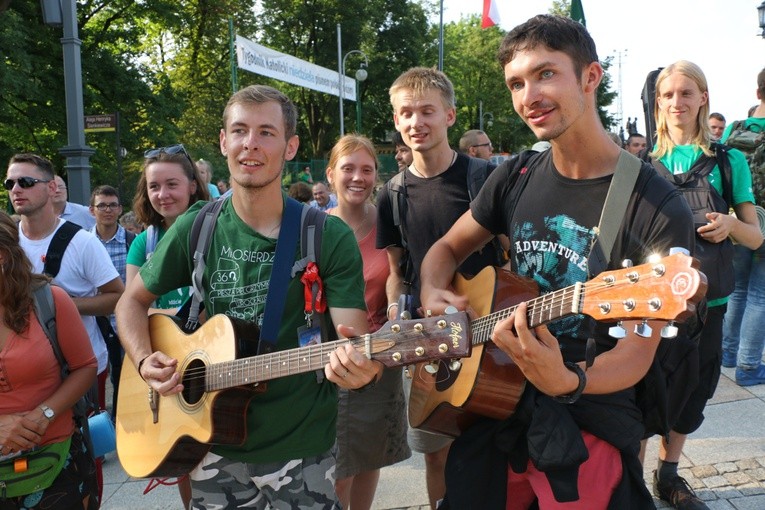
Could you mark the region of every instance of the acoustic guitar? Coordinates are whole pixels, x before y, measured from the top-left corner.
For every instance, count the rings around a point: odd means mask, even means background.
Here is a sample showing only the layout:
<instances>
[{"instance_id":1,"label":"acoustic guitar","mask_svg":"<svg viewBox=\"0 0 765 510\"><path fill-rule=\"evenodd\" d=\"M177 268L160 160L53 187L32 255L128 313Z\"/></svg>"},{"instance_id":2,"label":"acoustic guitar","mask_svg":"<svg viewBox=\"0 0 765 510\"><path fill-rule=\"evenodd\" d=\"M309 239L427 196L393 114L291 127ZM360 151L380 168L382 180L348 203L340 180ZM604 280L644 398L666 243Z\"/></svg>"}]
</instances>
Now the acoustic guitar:
<instances>
[{"instance_id":1,"label":"acoustic guitar","mask_svg":"<svg viewBox=\"0 0 765 510\"><path fill-rule=\"evenodd\" d=\"M265 390L265 381L291 375L323 369L331 352L341 345L349 343L369 358L391 367L435 359L459 358L469 355L468 318L465 312L419 320L390 321L373 334L255 356L244 356L246 340L259 338L256 326L221 315L212 316L202 327L191 334L184 333L173 318L158 314L148 317L152 349L161 351L178 360L178 369L184 389L181 393L163 398L142 380L132 363L126 362L122 370L116 420L116 440L119 459L125 471L131 476L140 478L178 476L186 473L199 463L214 444L238 445L246 439L246 410L256 392Z\"/></svg>"},{"instance_id":2,"label":"acoustic guitar","mask_svg":"<svg viewBox=\"0 0 765 510\"><path fill-rule=\"evenodd\" d=\"M695 312L697 304L706 293L706 276L695 268L699 263L685 254L677 253L653 263L602 273L592 280L539 296L536 282L498 268L488 267L471 279L456 275L453 285L456 293L467 296L471 306L480 317L470 323L472 354L458 363L418 363L411 372L412 384L408 414L411 427L456 437L480 416L504 420L512 414L524 390L525 378L520 370L505 353L490 341L495 324L513 313L519 303L526 301L528 324L533 327L574 314L585 314L600 321L645 320L638 327L638 334L650 336L647 319L668 321L683 320ZM662 336L671 336L676 330L671 321Z\"/></svg>"}]
</instances>

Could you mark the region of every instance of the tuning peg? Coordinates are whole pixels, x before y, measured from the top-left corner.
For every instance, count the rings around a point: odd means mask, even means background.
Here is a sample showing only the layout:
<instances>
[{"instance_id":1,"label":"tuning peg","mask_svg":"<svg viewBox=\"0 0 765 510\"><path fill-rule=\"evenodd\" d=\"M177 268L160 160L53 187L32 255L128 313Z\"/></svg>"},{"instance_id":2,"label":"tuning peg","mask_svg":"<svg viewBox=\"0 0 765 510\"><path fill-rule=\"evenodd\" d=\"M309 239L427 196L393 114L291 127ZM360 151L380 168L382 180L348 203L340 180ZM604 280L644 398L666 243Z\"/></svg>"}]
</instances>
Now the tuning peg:
<instances>
[{"instance_id":1,"label":"tuning peg","mask_svg":"<svg viewBox=\"0 0 765 510\"><path fill-rule=\"evenodd\" d=\"M678 328L673 321L669 321L668 324L661 329L661 336L664 338L675 338L679 332Z\"/></svg>"},{"instance_id":2,"label":"tuning peg","mask_svg":"<svg viewBox=\"0 0 765 510\"><path fill-rule=\"evenodd\" d=\"M413 377L413 375L411 371L409 366L406 366L404 370L404 376L408 379L412 379Z\"/></svg>"},{"instance_id":3,"label":"tuning peg","mask_svg":"<svg viewBox=\"0 0 765 510\"><path fill-rule=\"evenodd\" d=\"M633 261L630 259L624 259L621 264L622 267L625 268L633 267L634 265Z\"/></svg>"},{"instance_id":4,"label":"tuning peg","mask_svg":"<svg viewBox=\"0 0 765 510\"><path fill-rule=\"evenodd\" d=\"M650 337L652 333L652 328L648 325L646 319L639 324L635 326L635 333L639 336L646 338Z\"/></svg>"},{"instance_id":5,"label":"tuning peg","mask_svg":"<svg viewBox=\"0 0 765 510\"><path fill-rule=\"evenodd\" d=\"M411 320L411 313L407 310L405 310L400 313L400 318L403 320Z\"/></svg>"},{"instance_id":6,"label":"tuning peg","mask_svg":"<svg viewBox=\"0 0 765 510\"><path fill-rule=\"evenodd\" d=\"M432 317L432 310L428 309L425 312L425 317L428 318Z\"/></svg>"},{"instance_id":7,"label":"tuning peg","mask_svg":"<svg viewBox=\"0 0 765 510\"><path fill-rule=\"evenodd\" d=\"M449 364L449 368L452 372L456 372L460 370L462 365L461 361L457 359L453 359Z\"/></svg>"},{"instance_id":8,"label":"tuning peg","mask_svg":"<svg viewBox=\"0 0 765 510\"><path fill-rule=\"evenodd\" d=\"M424 366L424 370L428 373L432 375L437 373L438 371L438 363L436 362L432 362L425 365Z\"/></svg>"},{"instance_id":9,"label":"tuning peg","mask_svg":"<svg viewBox=\"0 0 765 510\"><path fill-rule=\"evenodd\" d=\"M618 340L626 337L626 331L623 327L621 321L619 321L616 326L610 327L608 331L610 336Z\"/></svg>"}]
</instances>

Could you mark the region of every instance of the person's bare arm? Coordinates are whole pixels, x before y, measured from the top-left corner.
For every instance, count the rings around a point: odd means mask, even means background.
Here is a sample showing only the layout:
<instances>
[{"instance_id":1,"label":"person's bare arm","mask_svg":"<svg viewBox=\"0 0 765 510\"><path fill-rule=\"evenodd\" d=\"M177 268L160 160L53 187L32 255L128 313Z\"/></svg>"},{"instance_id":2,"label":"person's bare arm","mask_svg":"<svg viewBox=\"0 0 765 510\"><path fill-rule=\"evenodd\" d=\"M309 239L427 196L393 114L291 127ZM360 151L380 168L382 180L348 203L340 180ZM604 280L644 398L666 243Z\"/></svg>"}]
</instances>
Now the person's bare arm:
<instances>
[{"instance_id":1,"label":"person's bare arm","mask_svg":"<svg viewBox=\"0 0 765 510\"><path fill-rule=\"evenodd\" d=\"M398 318L399 314L398 305L399 296L404 292L404 277L401 265L401 261L404 254L404 249L400 247L390 246L386 249L389 266L389 275L386 281L386 292L387 300L389 305L387 309L387 319L392 320Z\"/></svg>"},{"instance_id":2,"label":"person's bare arm","mask_svg":"<svg viewBox=\"0 0 765 510\"><path fill-rule=\"evenodd\" d=\"M750 202L744 202L734 206L735 216L721 213L710 213L706 215L709 223L698 228L697 232L703 238L711 242L718 243L723 241L729 236L738 243L752 250L758 249L762 245L763 237L759 225L754 204Z\"/></svg>"},{"instance_id":3,"label":"person's bare arm","mask_svg":"<svg viewBox=\"0 0 765 510\"><path fill-rule=\"evenodd\" d=\"M71 297L81 315L90 315L94 316L109 315L113 313L116 305L125 288L120 278L116 278L99 287L97 295L88 297Z\"/></svg>"},{"instance_id":4,"label":"person's bare arm","mask_svg":"<svg viewBox=\"0 0 765 510\"><path fill-rule=\"evenodd\" d=\"M183 388L180 382L180 375L176 372L178 361L159 351L154 352L151 345L149 331L148 312L150 304L158 297L146 289L140 274L136 274L130 283L117 304L116 313L117 323L123 348L143 379L154 389L164 396L179 393Z\"/></svg>"},{"instance_id":5,"label":"person's bare arm","mask_svg":"<svg viewBox=\"0 0 765 510\"><path fill-rule=\"evenodd\" d=\"M329 362L325 366L325 374L328 380L345 389L356 389L370 383L373 379L377 379L382 372L383 365L369 359L350 344L350 342L339 347L331 353ZM351 338L365 334L368 330L366 311L353 308L330 308L329 312L334 323L338 325L337 330L340 337Z\"/></svg>"},{"instance_id":6,"label":"person's bare arm","mask_svg":"<svg viewBox=\"0 0 765 510\"><path fill-rule=\"evenodd\" d=\"M472 212L468 210L461 216L450 230L430 248L423 261L420 272L421 284L421 300L423 308L430 310L435 314L442 314L446 307L451 305L461 310L466 309L468 303L465 297L456 295L449 288L459 265L472 253L492 239L493 235L479 224L472 216Z\"/></svg>"}]
</instances>

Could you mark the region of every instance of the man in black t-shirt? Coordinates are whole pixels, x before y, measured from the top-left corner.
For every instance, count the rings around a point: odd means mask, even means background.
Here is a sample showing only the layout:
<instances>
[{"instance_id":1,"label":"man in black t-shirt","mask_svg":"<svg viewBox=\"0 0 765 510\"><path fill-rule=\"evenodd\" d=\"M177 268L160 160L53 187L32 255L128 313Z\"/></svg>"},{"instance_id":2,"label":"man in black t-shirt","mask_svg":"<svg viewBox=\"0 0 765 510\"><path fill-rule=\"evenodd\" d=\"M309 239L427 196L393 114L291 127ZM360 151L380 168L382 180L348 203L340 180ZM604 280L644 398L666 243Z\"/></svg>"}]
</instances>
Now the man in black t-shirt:
<instances>
[{"instance_id":1,"label":"man in black t-shirt","mask_svg":"<svg viewBox=\"0 0 765 510\"><path fill-rule=\"evenodd\" d=\"M468 179L469 157L458 153L448 145L447 129L454 124L456 117L453 85L445 74L430 68L412 68L396 79L390 89L390 97L394 112L394 123L404 142L412 150L413 162L400 176L402 188L399 192L391 191L391 184L396 177L383 187L378 195L377 248L387 248L390 272L386 287L389 319L399 316L398 304L401 294L411 295L413 311L419 309L419 267L427 251L454 223L469 207ZM443 497L445 490L443 470L451 439L419 430L410 429L409 442L412 449L425 455L428 492L431 508L435 509L438 500ZM473 275L486 266L498 263L496 251L490 246L471 255L459 270ZM403 193L405 204L400 210L402 226L400 231L394 220L394 205L400 205L398 193Z\"/></svg>"},{"instance_id":2,"label":"man in black t-shirt","mask_svg":"<svg viewBox=\"0 0 765 510\"><path fill-rule=\"evenodd\" d=\"M495 324L492 341L515 362L529 383L516 413L499 427L505 434L470 434L486 421L465 432L452 446L446 470L447 492L445 508L527 509L537 500L540 508L551 508L555 501L577 501L586 508L654 508L644 483L637 454L643 430L632 387L642 379L652 363L663 324L655 323L646 338L635 334L636 321L624 321L625 337L617 341L607 335L607 326L577 314L530 330L524 303L510 317ZM540 140L550 140L551 150L518 158L518 168L508 163L493 172L469 209L429 251L421 266L423 306L439 314L449 305L465 310L468 300L449 289L456 267L476 248L500 233L510 237L510 258L514 271L534 279L543 294L588 280L588 257L620 152L599 121L595 98L603 74L594 43L584 27L570 19L542 14L515 28L505 38L498 53L515 110ZM665 255L670 247L693 248L693 226L689 207L648 165L642 166L611 254L609 268L617 268L625 257L642 264L653 251ZM484 471L489 463L475 461L498 451L506 451L514 468L490 487L486 486L494 473ZM523 174L525 186L516 201L510 191L512 171ZM594 363L587 369L585 347L590 336L595 339Z\"/></svg>"}]
</instances>

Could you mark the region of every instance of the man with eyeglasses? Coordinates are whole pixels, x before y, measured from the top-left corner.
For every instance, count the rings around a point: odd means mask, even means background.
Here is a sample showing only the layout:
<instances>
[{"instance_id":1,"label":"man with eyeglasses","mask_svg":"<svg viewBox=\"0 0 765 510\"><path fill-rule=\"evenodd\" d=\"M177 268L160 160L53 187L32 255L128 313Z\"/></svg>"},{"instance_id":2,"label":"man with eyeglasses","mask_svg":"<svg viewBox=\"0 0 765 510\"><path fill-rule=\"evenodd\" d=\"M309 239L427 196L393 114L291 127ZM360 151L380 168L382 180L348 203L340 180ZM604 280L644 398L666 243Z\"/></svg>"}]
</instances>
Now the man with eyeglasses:
<instances>
[{"instance_id":1,"label":"man with eyeglasses","mask_svg":"<svg viewBox=\"0 0 765 510\"><path fill-rule=\"evenodd\" d=\"M488 136L485 132L474 129L465 132L459 142L459 147L460 151L472 157L481 159L490 160L493 150L493 146Z\"/></svg>"},{"instance_id":2,"label":"man with eyeglasses","mask_svg":"<svg viewBox=\"0 0 765 510\"><path fill-rule=\"evenodd\" d=\"M373 382L382 368L348 344L326 353L327 362L320 374L310 372L269 380L267 390L256 395L233 413L246 423L247 436L242 445L216 445L190 473L193 508L288 508L340 509L334 486L337 401L337 387L356 389ZM293 208L281 186L285 161L295 158L299 145L296 107L281 91L262 85L253 85L235 92L225 107L220 138L220 151L226 157L230 174L231 196L224 199L209 243L207 266L200 276L206 315L225 314L269 328L274 324L265 309L275 287L270 276L281 256L277 251L281 233L292 231L283 221L291 216ZM190 232L203 203L195 203L168 230L149 261L133 279L116 309L122 344L141 378L164 398L176 398L184 388L178 368L182 362L161 351L152 351L147 311L156 297L170 290L191 285L194 265L188 249ZM335 216L327 216L322 232L322 247L316 263L323 287L330 330L347 337L367 332L361 255L351 229ZM287 281L283 312L277 328L275 350L280 351L305 345L306 313L305 290L300 273ZM225 268L228 280L220 281L220 270Z\"/></svg>"},{"instance_id":3,"label":"man with eyeglasses","mask_svg":"<svg viewBox=\"0 0 765 510\"><path fill-rule=\"evenodd\" d=\"M76 224L84 229L89 230L95 226L95 221L88 208L88 207L68 201L68 194L66 182L61 176L56 175L54 178L57 188L52 200L54 210L59 217Z\"/></svg>"},{"instance_id":4,"label":"man with eyeglasses","mask_svg":"<svg viewBox=\"0 0 765 510\"><path fill-rule=\"evenodd\" d=\"M114 187L107 185L101 185L93 190L90 200L90 213L95 219L95 226L90 230L101 242L110 256L111 260L123 283L126 281L126 261L129 248L136 235L122 227L118 221L122 212L118 191ZM112 404L112 420L116 418L119 382L123 356L123 351L116 333L116 317L112 314L108 317L111 330L105 337L109 358L110 371L109 376L113 387ZM99 323L103 334L106 325Z\"/></svg>"}]
</instances>

